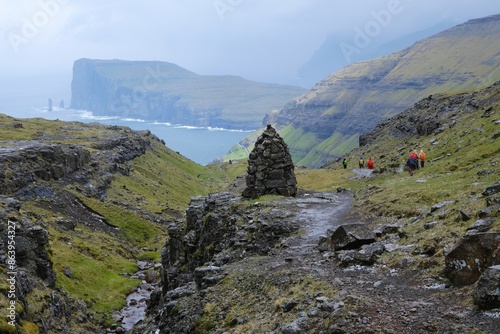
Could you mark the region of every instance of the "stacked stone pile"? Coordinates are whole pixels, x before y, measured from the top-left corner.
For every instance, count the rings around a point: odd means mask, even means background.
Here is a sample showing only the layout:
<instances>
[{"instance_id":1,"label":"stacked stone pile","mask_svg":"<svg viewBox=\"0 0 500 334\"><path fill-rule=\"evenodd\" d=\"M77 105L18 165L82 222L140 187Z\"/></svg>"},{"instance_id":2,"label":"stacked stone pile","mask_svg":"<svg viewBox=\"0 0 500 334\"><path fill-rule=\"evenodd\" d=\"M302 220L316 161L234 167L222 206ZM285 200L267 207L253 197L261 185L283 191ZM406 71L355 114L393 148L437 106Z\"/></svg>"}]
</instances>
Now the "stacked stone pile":
<instances>
[{"instance_id":1,"label":"stacked stone pile","mask_svg":"<svg viewBox=\"0 0 500 334\"><path fill-rule=\"evenodd\" d=\"M285 142L271 125L267 125L266 129L259 137L256 142L253 151L249 154L246 182L246 187L241 196L248 198L255 198L267 194L274 194L286 196L295 196L297 192L297 183L294 171L294 165L287 146Z\"/></svg>"}]
</instances>

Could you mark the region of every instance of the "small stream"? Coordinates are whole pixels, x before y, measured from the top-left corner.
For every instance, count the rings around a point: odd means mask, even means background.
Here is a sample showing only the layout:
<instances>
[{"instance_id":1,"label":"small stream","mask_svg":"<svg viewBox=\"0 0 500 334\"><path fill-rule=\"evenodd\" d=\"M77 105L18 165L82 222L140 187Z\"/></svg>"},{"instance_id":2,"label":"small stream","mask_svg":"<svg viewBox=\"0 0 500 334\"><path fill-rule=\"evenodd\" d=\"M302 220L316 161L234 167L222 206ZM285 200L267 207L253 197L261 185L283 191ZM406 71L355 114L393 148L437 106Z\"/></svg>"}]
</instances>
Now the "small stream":
<instances>
[{"instance_id":1,"label":"small stream","mask_svg":"<svg viewBox=\"0 0 500 334\"><path fill-rule=\"evenodd\" d=\"M141 280L142 284L128 295L126 299L126 306L114 314L114 319L117 323L121 323L121 328L123 331L119 330L115 330L115 332L121 332L125 333L131 330L136 324L144 319L146 315L147 302L150 298L151 293L156 289L156 279L158 274L155 269L162 265L144 261L138 261L137 263L139 271L132 275L131 278L137 278Z\"/></svg>"}]
</instances>

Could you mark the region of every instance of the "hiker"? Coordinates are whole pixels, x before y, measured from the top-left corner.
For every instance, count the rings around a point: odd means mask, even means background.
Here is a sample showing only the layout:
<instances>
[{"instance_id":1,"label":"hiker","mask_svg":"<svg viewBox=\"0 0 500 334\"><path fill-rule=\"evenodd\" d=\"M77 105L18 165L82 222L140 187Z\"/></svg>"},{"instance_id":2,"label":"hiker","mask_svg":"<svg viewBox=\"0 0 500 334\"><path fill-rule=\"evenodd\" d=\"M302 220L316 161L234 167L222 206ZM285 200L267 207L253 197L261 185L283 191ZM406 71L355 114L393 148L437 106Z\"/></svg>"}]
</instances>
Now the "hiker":
<instances>
[{"instance_id":1,"label":"hiker","mask_svg":"<svg viewBox=\"0 0 500 334\"><path fill-rule=\"evenodd\" d=\"M420 160L420 164L422 168L424 167L426 159L426 155L423 150L420 150L419 156Z\"/></svg>"},{"instance_id":2,"label":"hiker","mask_svg":"<svg viewBox=\"0 0 500 334\"><path fill-rule=\"evenodd\" d=\"M343 160L343 166L345 170L347 167L348 161L345 157Z\"/></svg>"},{"instance_id":3,"label":"hiker","mask_svg":"<svg viewBox=\"0 0 500 334\"><path fill-rule=\"evenodd\" d=\"M370 157L367 163L368 170L369 169L374 169L374 162L371 157Z\"/></svg>"},{"instance_id":4,"label":"hiker","mask_svg":"<svg viewBox=\"0 0 500 334\"><path fill-rule=\"evenodd\" d=\"M414 159L415 159L416 163L414 170L415 169L419 169L419 157L417 153L417 149L413 150L411 154Z\"/></svg>"},{"instance_id":5,"label":"hiker","mask_svg":"<svg viewBox=\"0 0 500 334\"><path fill-rule=\"evenodd\" d=\"M359 164L359 168L364 168L364 161L363 157L360 157Z\"/></svg>"},{"instance_id":6,"label":"hiker","mask_svg":"<svg viewBox=\"0 0 500 334\"><path fill-rule=\"evenodd\" d=\"M407 160L406 165L408 168L409 173L412 177L413 176L414 170L417 168L418 164L416 157L416 152L411 152Z\"/></svg>"}]
</instances>

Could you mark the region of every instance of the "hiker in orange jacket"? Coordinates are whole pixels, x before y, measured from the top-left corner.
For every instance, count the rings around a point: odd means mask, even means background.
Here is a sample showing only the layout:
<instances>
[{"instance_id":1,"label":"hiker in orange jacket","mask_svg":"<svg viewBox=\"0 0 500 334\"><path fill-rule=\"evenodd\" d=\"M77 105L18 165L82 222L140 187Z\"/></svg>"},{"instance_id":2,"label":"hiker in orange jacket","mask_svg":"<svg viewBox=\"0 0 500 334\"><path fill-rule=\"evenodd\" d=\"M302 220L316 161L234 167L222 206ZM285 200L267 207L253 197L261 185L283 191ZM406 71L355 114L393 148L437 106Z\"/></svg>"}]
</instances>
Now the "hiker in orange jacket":
<instances>
[{"instance_id":1,"label":"hiker in orange jacket","mask_svg":"<svg viewBox=\"0 0 500 334\"><path fill-rule=\"evenodd\" d=\"M420 150L419 156L420 162L421 167L423 168L425 164L426 159L426 155L423 150Z\"/></svg>"},{"instance_id":2,"label":"hiker in orange jacket","mask_svg":"<svg viewBox=\"0 0 500 334\"><path fill-rule=\"evenodd\" d=\"M371 157L370 157L367 163L368 170L369 169L374 169L374 162Z\"/></svg>"}]
</instances>

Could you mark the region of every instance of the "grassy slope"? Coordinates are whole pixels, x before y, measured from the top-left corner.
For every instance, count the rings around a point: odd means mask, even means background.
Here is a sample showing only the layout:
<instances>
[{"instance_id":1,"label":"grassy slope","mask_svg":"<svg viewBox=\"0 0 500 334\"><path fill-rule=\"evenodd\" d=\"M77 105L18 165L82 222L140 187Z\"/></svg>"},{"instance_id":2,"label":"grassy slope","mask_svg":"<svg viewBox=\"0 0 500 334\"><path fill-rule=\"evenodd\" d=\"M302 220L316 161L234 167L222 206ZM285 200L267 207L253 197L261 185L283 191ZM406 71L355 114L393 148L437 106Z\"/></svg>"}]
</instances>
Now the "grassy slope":
<instances>
[{"instance_id":1,"label":"grassy slope","mask_svg":"<svg viewBox=\"0 0 500 334\"><path fill-rule=\"evenodd\" d=\"M473 113L462 113L454 127L439 134L426 136L395 138L387 134L375 143L352 151L345 155L350 162L347 170L343 169L340 162L329 165L329 169L319 170L297 170L298 186L308 189L333 191L339 186L353 189L356 197L356 206L374 223L403 223L408 237L399 242L403 244L415 244L417 250L433 249L434 254L429 257L416 257L410 261L414 266L429 269L429 275L439 276L444 266L444 250L450 248L476 220L476 214L486 206L482 193L487 186L499 181L500 169L500 143L493 136L500 134L500 103L497 96L484 96L485 100L491 98L494 114L489 117L481 117L485 110L479 110ZM404 165L409 149L422 149L426 152L428 159L426 166L416 171L413 177L406 172L395 172L390 166L397 164ZM370 178L355 178L351 168L355 168L360 155L374 158L376 168L389 167L389 171ZM453 201L439 217L429 215L431 206L443 201ZM403 253L395 252L384 255L386 261L393 264L402 261ZM460 210L467 212L473 217L470 221L459 220ZM432 229L426 229L423 225L437 219L438 224ZM495 219L491 230L500 230L500 220Z\"/></svg>"},{"instance_id":2,"label":"grassy slope","mask_svg":"<svg viewBox=\"0 0 500 334\"><path fill-rule=\"evenodd\" d=\"M84 300L97 314L97 318L110 321L109 311L123 307L125 300L125 294L140 284L139 280L129 279L126 274L132 274L137 270L136 259L147 259L159 261L161 248L167 236L166 227L150 220L140 212L151 212L167 220L178 219L183 213L189 202L190 197L197 195L204 195L219 189L233 180L237 176L226 172L224 165L203 167L185 158L158 142L153 142L153 149L129 163L132 168L130 176L116 175L107 192L107 198L103 201L91 198L87 198L76 191L73 185L64 186L60 191L71 192L90 208L105 218L109 223L120 227L120 233L116 236L92 230L79 224L74 231L63 231L58 228L56 221L61 215L43 208L51 205L45 200L36 200L23 203L23 213L32 216L35 223L45 223L50 233L50 251L57 276L57 286L66 291L75 298ZM53 142L66 143L77 143L90 150L90 146L96 141L110 135L106 126L35 119L16 119L0 114L0 147L9 145L12 141L49 139ZM30 297L32 302L30 310L31 314L43 311L44 292L35 289ZM14 122L22 123L23 128L4 127ZM63 274L66 268L70 269L75 277L71 279ZM235 172L242 173L241 167Z\"/></svg>"}]
</instances>

